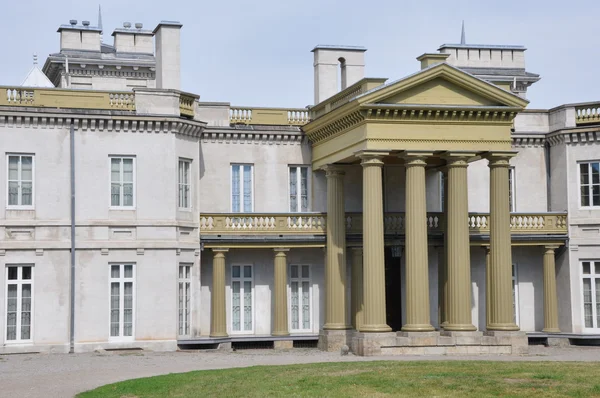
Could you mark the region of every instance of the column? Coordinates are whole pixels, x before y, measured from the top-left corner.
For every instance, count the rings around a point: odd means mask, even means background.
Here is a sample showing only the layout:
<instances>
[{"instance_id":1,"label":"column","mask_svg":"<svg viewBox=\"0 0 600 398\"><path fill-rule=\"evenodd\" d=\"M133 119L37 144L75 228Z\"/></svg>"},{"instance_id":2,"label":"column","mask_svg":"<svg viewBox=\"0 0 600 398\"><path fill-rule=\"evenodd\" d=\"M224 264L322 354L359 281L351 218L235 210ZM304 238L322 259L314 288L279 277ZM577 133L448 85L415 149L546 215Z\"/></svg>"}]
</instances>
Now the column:
<instances>
[{"instance_id":1,"label":"column","mask_svg":"<svg viewBox=\"0 0 600 398\"><path fill-rule=\"evenodd\" d=\"M446 296L446 253L445 246L440 246L437 248L438 258L438 321L441 329L445 326L446 322L445 308Z\"/></svg>"},{"instance_id":2,"label":"column","mask_svg":"<svg viewBox=\"0 0 600 398\"><path fill-rule=\"evenodd\" d=\"M442 175L442 190L443 198L442 209L444 216L443 227L443 246L438 253L438 290L439 316L440 328L444 328L447 323L448 290L447 287L447 270L448 266L447 262L448 232L448 179L447 168L441 169Z\"/></svg>"},{"instance_id":3,"label":"column","mask_svg":"<svg viewBox=\"0 0 600 398\"><path fill-rule=\"evenodd\" d=\"M211 299L211 320L210 337L227 337L226 314L225 283L225 254L229 249L216 249L212 249L214 254L213 261Z\"/></svg>"},{"instance_id":4,"label":"column","mask_svg":"<svg viewBox=\"0 0 600 398\"><path fill-rule=\"evenodd\" d=\"M490 279L490 245L484 246L485 254L485 261L486 291L486 329L490 322L490 306L491 302L490 295L491 290L490 287L491 284Z\"/></svg>"},{"instance_id":5,"label":"column","mask_svg":"<svg viewBox=\"0 0 600 398\"><path fill-rule=\"evenodd\" d=\"M351 281L351 303L352 325L355 330L359 330L363 317L363 247L352 247L351 250L352 258Z\"/></svg>"},{"instance_id":6,"label":"column","mask_svg":"<svg viewBox=\"0 0 600 398\"><path fill-rule=\"evenodd\" d=\"M326 283L326 298L325 321L323 329L328 330L340 330L349 329L346 313L346 294L345 290L346 278L346 257L345 253L346 247L345 215L344 190L344 171L338 166L329 165L325 167L327 183L327 242L325 279Z\"/></svg>"},{"instance_id":7,"label":"column","mask_svg":"<svg viewBox=\"0 0 600 398\"><path fill-rule=\"evenodd\" d=\"M549 333L559 333L560 331L558 324L558 317L557 296L556 285L555 262L555 250L559 246L545 246L545 250L543 260L543 278L544 284L543 288L544 296L544 327L543 331Z\"/></svg>"},{"instance_id":8,"label":"column","mask_svg":"<svg viewBox=\"0 0 600 398\"><path fill-rule=\"evenodd\" d=\"M406 178L405 200L406 204L406 291L406 324L402 327L402 331L412 332L431 331L435 330L430 323L430 310L428 268L427 218L426 207L426 181L425 177L426 157L434 153L406 153L402 156L405 160Z\"/></svg>"},{"instance_id":9,"label":"column","mask_svg":"<svg viewBox=\"0 0 600 398\"><path fill-rule=\"evenodd\" d=\"M468 217L468 197L467 176L468 158L474 155L461 153L456 155L450 153L447 157L448 183L447 244L447 309L445 330L452 331L475 331L476 327L472 324L471 309L471 285L470 252Z\"/></svg>"},{"instance_id":10,"label":"column","mask_svg":"<svg viewBox=\"0 0 600 398\"><path fill-rule=\"evenodd\" d=\"M390 332L391 328L386 323L385 280L384 255L384 236L383 213L382 180L383 153L362 153L360 156L363 169L363 251L364 255L363 262L363 296L364 306L363 323L360 327L360 332Z\"/></svg>"},{"instance_id":11,"label":"column","mask_svg":"<svg viewBox=\"0 0 600 398\"><path fill-rule=\"evenodd\" d=\"M289 336L288 323L287 276L287 260L286 253L290 249L278 248L273 250L275 254L274 261L274 304L275 309L274 316L274 327L272 335L277 336Z\"/></svg>"},{"instance_id":12,"label":"column","mask_svg":"<svg viewBox=\"0 0 600 398\"><path fill-rule=\"evenodd\" d=\"M514 320L512 282L512 264L509 199L509 159L517 154L513 152L496 152L487 154L488 164L490 171L490 252L489 280L490 295L489 314L487 329L501 331L515 331L520 330Z\"/></svg>"}]
</instances>

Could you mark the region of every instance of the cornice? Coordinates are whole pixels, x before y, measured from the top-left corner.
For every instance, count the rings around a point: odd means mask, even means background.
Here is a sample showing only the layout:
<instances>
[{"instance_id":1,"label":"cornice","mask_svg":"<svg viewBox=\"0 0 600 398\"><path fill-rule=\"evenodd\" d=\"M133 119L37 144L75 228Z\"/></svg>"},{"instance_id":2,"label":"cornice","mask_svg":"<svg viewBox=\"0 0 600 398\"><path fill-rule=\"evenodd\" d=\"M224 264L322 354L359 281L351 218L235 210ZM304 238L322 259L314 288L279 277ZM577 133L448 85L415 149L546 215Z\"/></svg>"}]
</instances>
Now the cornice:
<instances>
[{"instance_id":1,"label":"cornice","mask_svg":"<svg viewBox=\"0 0 600 398\"><path fill-rule=\"evenodd\" d=\"M600 143L600 129L596 131L561 131L549 134L547 137L547 141L549 142L550 146L554 146L562 144L571 145L583 145L587 144Z\"/></svg>"},{"instance_id":2,"label":"cornice","mask_svg":"<svg viewBox=\"0 0 600 398\"><path fill-rule=\"evenodd\" d=\"M537 147L544 147L546 140L546 135L526 136L522 136L513 134L511 138L512 138L512 147L516 148Z\"/></svg>"},{"instance_id":3,"label":"cornice","mask_svg":"<svg viewBox=\"0 0 600 398\"><path fill-rule=\"evenodd\" d=\"M220 128L222 129L209 129L204 130L200 135L201 142L208 144L232 144L279 145L298 145L309 144L306 135L301 132L271 131L248 131Z\"/></svg>"}]
</instances>

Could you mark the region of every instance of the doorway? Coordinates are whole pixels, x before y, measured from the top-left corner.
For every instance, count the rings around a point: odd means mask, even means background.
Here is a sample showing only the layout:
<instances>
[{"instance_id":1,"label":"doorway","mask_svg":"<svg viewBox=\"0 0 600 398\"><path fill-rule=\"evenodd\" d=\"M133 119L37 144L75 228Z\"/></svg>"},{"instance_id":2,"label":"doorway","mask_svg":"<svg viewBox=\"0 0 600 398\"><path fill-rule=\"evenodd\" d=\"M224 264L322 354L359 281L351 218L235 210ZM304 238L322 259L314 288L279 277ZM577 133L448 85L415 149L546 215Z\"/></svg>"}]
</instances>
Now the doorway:
<instances>
[{"instance_id":1,"label":"doorway","mask_svg":"<svg viewBox=\"0 0 600 398\"><path fill-rule=\"evenodd\" d=\"M393 331L398 331L402 328L401 295L401 263L400 246L385 246L385 281L386 303L386 319L387 325L391 327Z\"/></svg>"}]
</instances>

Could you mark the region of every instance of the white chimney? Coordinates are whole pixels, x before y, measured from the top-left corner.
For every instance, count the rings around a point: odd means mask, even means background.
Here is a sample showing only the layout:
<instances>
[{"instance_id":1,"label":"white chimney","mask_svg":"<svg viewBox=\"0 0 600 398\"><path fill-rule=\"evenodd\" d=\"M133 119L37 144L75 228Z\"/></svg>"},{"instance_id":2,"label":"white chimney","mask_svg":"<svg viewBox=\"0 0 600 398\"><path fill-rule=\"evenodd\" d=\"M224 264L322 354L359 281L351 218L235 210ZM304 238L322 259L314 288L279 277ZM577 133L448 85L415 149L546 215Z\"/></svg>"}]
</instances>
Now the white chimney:
<instances>
[{"instance_id":1,"label":"white chimney","mask_svg":"<svg viewBox=\"0 0 600 398\"><path fill-rule=\"evenodd\" d=\"M340 46L318 45L312 51L314 54L314 89L315 105L334 95L341 90L343 90L355 83L364 78L365 56L366 48L354 46Z\"/></svg>"},{"instance_id":2,"label":"white chimney","mask_svg":"<svg viewBox=\"0 0 600 398\"><path fill-rule=\"evenodd\" d=\"M180 90L180 31L182 24L178 22L168 21L161 21L154 30L155 40L156 74L156 88Z\"/></svg>"}]
</instances>

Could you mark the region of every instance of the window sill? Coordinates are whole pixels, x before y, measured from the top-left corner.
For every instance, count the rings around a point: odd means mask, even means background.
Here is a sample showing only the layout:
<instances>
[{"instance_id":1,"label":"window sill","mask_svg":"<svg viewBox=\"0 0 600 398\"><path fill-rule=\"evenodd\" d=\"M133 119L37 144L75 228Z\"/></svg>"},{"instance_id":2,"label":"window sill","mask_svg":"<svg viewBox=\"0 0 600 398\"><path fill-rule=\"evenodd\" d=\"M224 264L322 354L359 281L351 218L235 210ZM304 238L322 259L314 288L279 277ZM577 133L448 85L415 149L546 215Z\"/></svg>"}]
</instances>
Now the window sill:
<instances>
[{"instance_id":1,"label":"window sill","mask_svg":"<svg viewBox=\"0 0 600 398\"><path fill-rule=\"evenodd\" d=\"M35 207L33 206L8 206L7 205L6 210L15 211L31 211L35 210Z\"/></svg>"}]
</instances>

